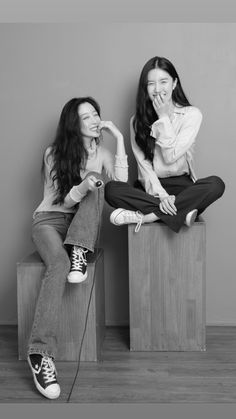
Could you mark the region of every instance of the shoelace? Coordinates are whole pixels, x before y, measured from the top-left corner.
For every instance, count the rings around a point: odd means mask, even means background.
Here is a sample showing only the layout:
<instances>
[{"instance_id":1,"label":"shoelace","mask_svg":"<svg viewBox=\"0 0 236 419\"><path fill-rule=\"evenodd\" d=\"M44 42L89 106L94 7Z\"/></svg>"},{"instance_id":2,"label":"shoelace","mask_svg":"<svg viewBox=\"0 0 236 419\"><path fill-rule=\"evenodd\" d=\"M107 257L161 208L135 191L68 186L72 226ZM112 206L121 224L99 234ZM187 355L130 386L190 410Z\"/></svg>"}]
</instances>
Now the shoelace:
<instances>
[{"instance_id":1,"label":"shoelace","mask_svg":"<svg viewBox=\"0 0 236 419\"><path fill-rule=\"evenodd\" d=\"M137 232L139 231L143 221L143 217L141 213L138 211L136 212L137 216L138 214L139 220L137 223L134 231Z\"/></svg>"},{"instance_id":2,"label":"shoelace","mask_svg":"<svg viewBox=\"0 0 236 419\"><path fill-rule=\"evenodd\" d=\"M87 261L85 257L85 255L87 252L87 250L83 250L83 249L76 246L73 247L72 256L72 269L75 270L80 270L82 269L82 265L87 265Z\"/></svg>"},{"instance_id":3,"label":"shoelace","mask_svg":"<svg viewBox=\"0 0 236 419\"><path fill-rule=\"evenodd\" d=\"M44 357L42 361L42 368L44 379L46 384L52 382L54 382L56 379L56 371L55 366L51 358L47 357Z\"/></svg>"},{"instance_id":4,"label":"shoelace","mask_svg":"<svg viewBox=\"0 0 236 419\"><path fill-rule=\"evenodd\" d=\"M143 215L138 211L134 212L134 211L125 210L125 217L128 223L132 222L136 222L138 217L139 220L136 225L135 230L135 232L138 232L142 224L143 219Z\"/></svg>"}]
</instances>

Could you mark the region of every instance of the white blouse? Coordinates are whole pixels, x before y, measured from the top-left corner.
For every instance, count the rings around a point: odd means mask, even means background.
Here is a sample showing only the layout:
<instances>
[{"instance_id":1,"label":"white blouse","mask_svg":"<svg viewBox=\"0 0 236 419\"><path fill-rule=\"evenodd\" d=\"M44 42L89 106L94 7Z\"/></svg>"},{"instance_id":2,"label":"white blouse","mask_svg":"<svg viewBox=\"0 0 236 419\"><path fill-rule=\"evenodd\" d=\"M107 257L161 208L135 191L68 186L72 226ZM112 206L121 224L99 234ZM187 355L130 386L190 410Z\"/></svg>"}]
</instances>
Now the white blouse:
<instances>
[{"instance_id":1,"label":"white blouse","mask_svg":"<svg viewBox=\"0 0 236 419\"><path fill-rule=\"evenodd\" d=\"M202 115L199 109L193 106L181 107L175 106L172 120L166 115L155 121L152 125L150 134L155 142L154 157L152 163L146 159L144 153L137 144L135 140L135 135L133 127L133 122L134 116L131 118L130 123L131 145L138 165L138 178L144 187L146 192L154 196L162 198L169 195L162 186L159 180L161 178L176 176L188 173L194 182L196 178L193 167L193 153L194 145L202 120Z\"/></svg>"}]
</instances>

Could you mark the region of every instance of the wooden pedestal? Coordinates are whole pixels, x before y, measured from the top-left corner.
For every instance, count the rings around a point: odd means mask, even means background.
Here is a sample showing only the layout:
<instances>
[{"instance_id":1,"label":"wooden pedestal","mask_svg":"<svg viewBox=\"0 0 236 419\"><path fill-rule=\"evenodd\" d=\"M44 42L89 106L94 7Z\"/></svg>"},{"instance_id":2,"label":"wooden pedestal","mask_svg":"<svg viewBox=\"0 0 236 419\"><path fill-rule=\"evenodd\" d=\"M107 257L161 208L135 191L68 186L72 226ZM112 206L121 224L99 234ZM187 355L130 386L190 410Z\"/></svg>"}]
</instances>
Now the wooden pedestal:
<instances>
[{"instance_id":1,"label":"wooden pedestal","mask_svg":"<svg viewBox=\"0 0 236 419\"><path fill-rule=\"evenodd\" d=\"M138 233L134 232L135 225L130 224L128 228L129 252L129 282L130 304L130 350L135 351L198 351L205 350L205 272L206 244L205 221L200 218L191 228L184 226L178 234L172 232L164 223L160 222L142 225Z\"/></svg>"}]
</instances>

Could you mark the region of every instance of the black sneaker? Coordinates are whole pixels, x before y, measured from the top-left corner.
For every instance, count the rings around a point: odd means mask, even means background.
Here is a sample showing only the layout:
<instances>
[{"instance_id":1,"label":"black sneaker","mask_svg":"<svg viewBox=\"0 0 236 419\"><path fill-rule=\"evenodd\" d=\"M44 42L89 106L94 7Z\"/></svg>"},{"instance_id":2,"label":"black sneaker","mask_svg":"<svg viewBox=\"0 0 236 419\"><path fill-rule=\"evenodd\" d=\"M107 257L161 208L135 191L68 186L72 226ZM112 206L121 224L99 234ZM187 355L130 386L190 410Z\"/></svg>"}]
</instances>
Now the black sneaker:
<instances>
[{"instance_id":1,"label":"black sneaker","mask_svg":"<svg viewBox=\"0 0 236 419\"><path fill-rule=\"evenodd\" d=\"M79 283L83 281L87 278L87 266L86 253L89 251L81 247L77 246L73 245L75 246L72 246L71 255L70 262L71 260L71 269L67 277L69 283Z\"/></svg>"},{"instance_id":2,"label":"black sneaker","mask_svg":"<svg viewBox=\"0 0 236 419\"><path fill-rule=\"evenodd\" d=\"M60 387L57 381L57 374L55 366L52 358L38 354L30 354L27 358L28 362L33 374L34 382L38 391L46 397L50 399L55 399L59 397L60 393Z\"/></svg>"}]
</instances>

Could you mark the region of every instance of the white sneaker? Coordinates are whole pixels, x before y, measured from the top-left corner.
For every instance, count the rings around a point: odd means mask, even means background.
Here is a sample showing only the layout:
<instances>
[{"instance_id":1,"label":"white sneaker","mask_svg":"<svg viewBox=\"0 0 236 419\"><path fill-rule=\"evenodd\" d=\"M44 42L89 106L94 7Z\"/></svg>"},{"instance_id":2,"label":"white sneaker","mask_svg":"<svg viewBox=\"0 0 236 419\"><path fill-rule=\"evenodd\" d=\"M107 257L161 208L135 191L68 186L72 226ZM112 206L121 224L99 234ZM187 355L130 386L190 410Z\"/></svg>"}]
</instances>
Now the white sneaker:
<instances>
[{"instance_id":1,"label":"white sneaker","mask_svg":"<svg viewBox=\"0 0 236 419\"><path fill-rule=\"evenodd\" d=\"M186 215L185 224L186 226L191 227L194 223L197 216L198 211L199 210L195 209L191 211Z\"/></svg>"},{"instance_id":2,"label":"white sneaker","mask_svg":"<svg viewBox=\"0 0 236 419\"><path fill-rule=\"evenodd\" d=\"M89 251L81 247L73 245L71 252L70 262L71 260L71 268L67 278L69 283L79 283L84 281L87 277L87 266L86 253Z\"/></svg>"},{"instance_id":3,"label":"white sneaker","mask_svg":"<svg viewBox=\"0 0 236 419\"><path fill-rule=\"evenodd\" d=\"M137 224L135 228L135 232L138 232L140 228L143 221L143 214L139 211L135 211L127 210L120 208L118 208L111 213L110 217L110 221L112 224L120 226L121 225L135 223Z\"/></svg>"}]
</instances>

